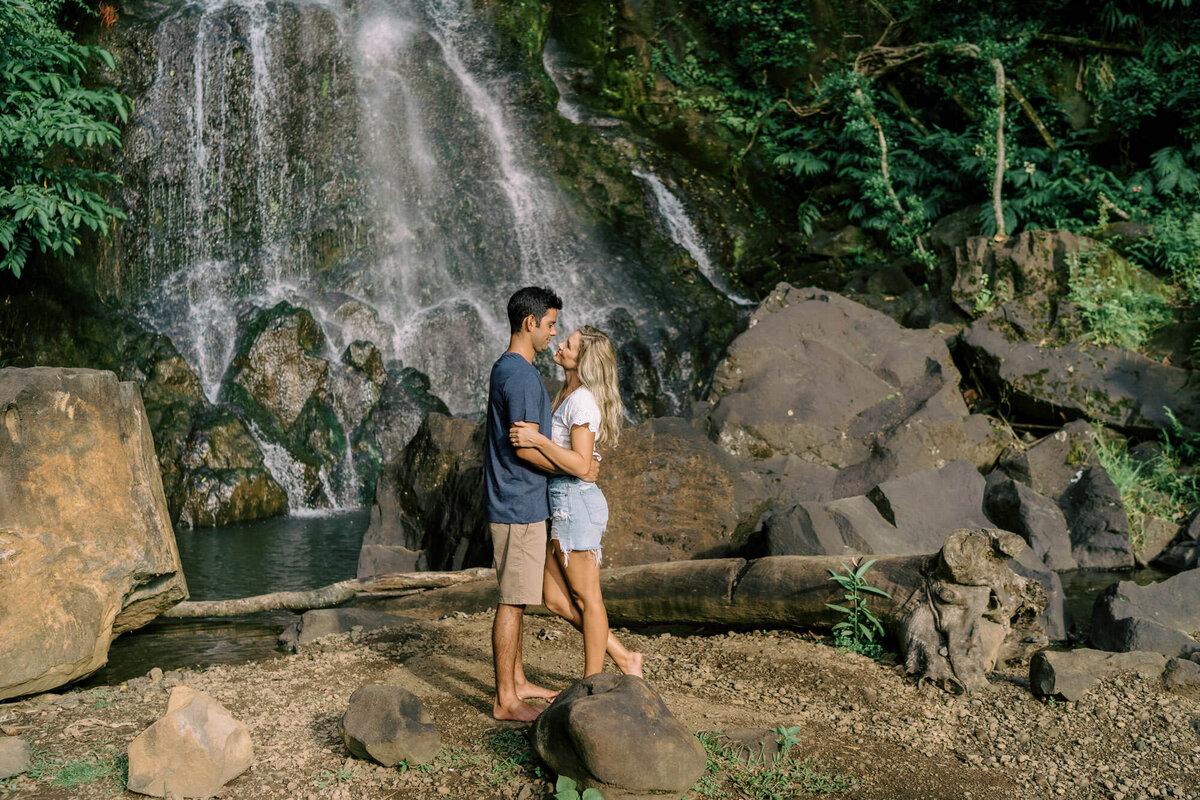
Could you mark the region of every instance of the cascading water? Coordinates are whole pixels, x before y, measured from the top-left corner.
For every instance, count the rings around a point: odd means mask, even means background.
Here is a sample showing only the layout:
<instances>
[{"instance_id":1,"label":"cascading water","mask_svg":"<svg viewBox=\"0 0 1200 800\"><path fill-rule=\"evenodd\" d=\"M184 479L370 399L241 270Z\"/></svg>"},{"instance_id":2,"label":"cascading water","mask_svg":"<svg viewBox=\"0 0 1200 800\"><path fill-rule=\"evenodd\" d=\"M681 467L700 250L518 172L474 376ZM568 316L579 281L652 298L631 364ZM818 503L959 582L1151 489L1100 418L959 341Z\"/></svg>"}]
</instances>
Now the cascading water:
<instances>
[{"instance_id":1,"label":"cascading water","mask_svg":"<svg viewBox=\"0 0 1200 800\"><path fill-rule=\"evenodd\" d=\"M693 259L707 280L733 302L743 306L753 306L754 302L733 292L713 264L701 235L689 217L683 204L656 175L640 170L634 170L633 174L649 188L657 211L667 227L671 239L685 249Z\"/></svg>"},{"instance_id":2,"label":"cascading water","mask_svg":"<svg viewBox=\"0 0 1200 800\"><path fill-rule=\"evenodd\" d=\"M123 288L151 324L168 335L197 371L210 400L219 398L248 312L284 301L308 310L324 331L331 365L353 341L370 340L386 358L420 370L454 414L482 410L489 367L506 342L505 300L521 284L552 285L567 303L562 328L585 323L619 326L626 336L653 331L643 348L669 412L687 403L679 389L695 383L687 352L667 357L656 344L679 335L678 325L639 273L643 268L590 233L594 225L553 185L514 96L513 78L497 68L488 29L462 0L312 0L198 0L182 4L157 22L153 34L156 59L127 138L132 219L118 244ZM321 475L357 481L345 416L338 412L348 451ZM326 504L337 505L359 493L335 486L324 491ZM264 450L280 446L258 431Z\"/></svg>"}]
</instances>

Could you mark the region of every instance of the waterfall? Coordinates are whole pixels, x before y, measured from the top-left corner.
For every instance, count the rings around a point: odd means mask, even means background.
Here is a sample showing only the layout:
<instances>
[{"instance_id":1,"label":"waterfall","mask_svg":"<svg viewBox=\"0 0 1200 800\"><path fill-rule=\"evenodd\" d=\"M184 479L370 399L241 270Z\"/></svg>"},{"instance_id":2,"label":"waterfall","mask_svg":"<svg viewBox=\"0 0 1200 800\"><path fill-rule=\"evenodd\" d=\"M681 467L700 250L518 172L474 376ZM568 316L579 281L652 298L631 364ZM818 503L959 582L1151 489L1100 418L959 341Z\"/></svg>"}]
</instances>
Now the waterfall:
<instances>
[{"instance_id":1,"label":"waterfall","mask_svg":"<svg viewBox=\"0 0 1200 800\"><path fill-rule=\"evenodd\" d=\"M682 203L655 174L635 169L633 173L649 188L657 211L667 228L671 239L685 249L696 263L701 272L711 284L733 302L743 306L754 306L755 302L733 292L712 262L702 237L690 219Z\"/></svg>"},{"instance_id":2,"label":"waterfall","mask_svg":"<svg viewBox=\"0 0 1200 800\"><path fill-rule=\"evenodd\" d=\"M151 28L153 58L126 137L126 186L132 196L130 220L118 237L122 290L151 325L168 335L197 372L209 400L216 400L236 347L245 313L286 301L311 312L337 356L352 340L369 339L385 357L421 371L453 414L474 414L484 409L489 368L508 340L504 306L510 292L526 284L550 285L564 298L563 331L580 324L620 327L620 336L641 340L668 411L681 411L695 382L690 352L663 352L663 342L676 349L687 312L671 309L625 244L613 248L583 211L555 185L513 76L502 69L486 22L463 0L184 0ZM340 465L327 464L320 480L358 480L348 443ZM258 431L260 443L286 482L297 467ZM334 505L349 502L359 488L329 485L324 492ZM294 510L302 507L297 481L286 488Z\"/></svg>"}]
</instances>

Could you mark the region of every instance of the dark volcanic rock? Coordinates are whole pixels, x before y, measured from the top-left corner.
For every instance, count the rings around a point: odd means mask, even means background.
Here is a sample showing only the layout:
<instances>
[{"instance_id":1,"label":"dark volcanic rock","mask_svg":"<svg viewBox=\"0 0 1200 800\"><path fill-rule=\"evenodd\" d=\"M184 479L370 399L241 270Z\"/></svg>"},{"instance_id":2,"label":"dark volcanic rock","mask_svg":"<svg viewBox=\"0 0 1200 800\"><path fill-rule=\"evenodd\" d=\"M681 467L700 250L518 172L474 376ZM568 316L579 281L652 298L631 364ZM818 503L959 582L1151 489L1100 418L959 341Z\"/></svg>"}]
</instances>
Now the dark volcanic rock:
<instances>
[{"instance_id":1,"label":"dark volcanic rock","mask_svg":"<svg viewBox=\"0 0 1200 800\"><path fill-rule=\"evenodd\" d=\"M1157 584L1140 586L1130 581L1124 581L1111 585L1098 596L1093 607L1090 640L1095 647L1105 650L1126 652L1136 650L1155 651L1171 657L1186 657L1200 650L1200 645L1193 634L1200 629L1200 570L1189 570Z\"/></svg>"},{"instance_id":2,"label":"dark volcanic rock","mask_svg":"<svg viewBox=\"0 0 1200 800\"><path fill-rule=\"evenodd\" d=\"M1049 570L1068 570L1078 566L1072 553L1071 542L1066 519L1055 502L1038 494L1027 486L1009 478L993 479L989 475L989 482L984 507L988 516L996 526L1020 534L1030 546L1032 554Z\"/></svg>"},{"instance_id":3,"label":"dark volcanic rock","mask_svg":"<svg viewBox=\"0 0 1200 800\"><path fill-rule=\"evenodd\" d=\"M1170 424L1165 408L1173 409L1181 423L1190 430L1200 430L1200 387L1195 386L1187 370L1157 363L1133 351L1113 348L1072 347L1038 347L1036 343L1016 340L990 316L978 320L959 335L973 369L1023 418L1053 423L1066 419L1087 418L1121 430L1128 434L1152 437Z\"/></svg>"},{"instance_id":4,"label":"dark volcanic rock","mask_svg":"<svg viewBox=\"0 0 1200 800\"><path fill-rule=\"evenodd\" d=\"M827 503L806 502L778 508L764 520L762 538L765 555L811 555L878 554L912 555L938 552L950 532L961 528L990 527L983 512L985 480L972 465L964 461L957 461L939 470L928 470L882 483L865 496L845 498Z\"/></svg>"},{"instance_id":5,"label":"dark volcanic rock","mask_svg":"<svg viewBox=\"0 0 1200 800\"><path fill-rule=\"evenodd\" d=\"M1103 467L1093 466L1084 469L1079 478L1066 492L1060 502L1070 526L1071 551L1079 567L1086 568L1117 568L1132 567L1134 562L1130 537L1130 523L1119 491Z\"/></svg>"},{"instance_id":6,"label":"dark volcanic rock","mask_svg":"<svg viewBox=\"0 0 1200 800\"><path fill-rule=\"evenodd\" d=\"M581 788L597 788L607 800L626 800L677 797L688 791L706 767L706 755L697 738L677 721L655 691L640 677L602 673L584 679L563 691L552 705L536 719L532 728L533 749L553 772L573 778Z\"/></svg>"},{"instance_id":7,"label":"dark volcanic rock","mask_svg":"<svg viewBox=\"0 0 1200 800\"><path fill-rule=\"evenodd\" d=\"M405 761L415 765L433 760L440 748L441 736L426 708L418 697L402 687L386 685L367 685L359 688L350 697L348 709L339 723L339 731L348 750L358 758L369 758L387 767L391 767Z\"/></svg>"},{"instance_id":8,"label":"dark volcanic rock","mask_svg":"<svg viewBox=\"0 0 1200 800\"><path fill-rule=\"evenodd\" d=\"M834 498L863 494L884 481L922 470L938 469L960 458L979 466L991 463L999 453L998 440L986 418L970 416L958 388L959 374L941 337L932 331L906 329L886 316L833 293L780 284L752 316L749 329L732 342L727 358L719 364L710 395L710 432L717 442L734 454L761 460L782 454L839 471L833 489ZM798 492L792 501L815 499Z\"/></svg>"}]
</instances>

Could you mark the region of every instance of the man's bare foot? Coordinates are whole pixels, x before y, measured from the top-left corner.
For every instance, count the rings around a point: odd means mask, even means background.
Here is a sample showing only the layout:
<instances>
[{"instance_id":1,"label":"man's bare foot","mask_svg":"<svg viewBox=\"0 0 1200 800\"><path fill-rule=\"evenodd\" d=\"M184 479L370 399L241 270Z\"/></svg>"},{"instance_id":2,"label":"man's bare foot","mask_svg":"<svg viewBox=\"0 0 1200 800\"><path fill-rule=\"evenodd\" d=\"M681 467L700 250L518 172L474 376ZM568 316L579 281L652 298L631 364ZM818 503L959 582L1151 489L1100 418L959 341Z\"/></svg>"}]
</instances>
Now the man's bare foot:
<instances>
[{"instance_id":1,"label":"man's bare foot","mask_svg":"<svg viewBox=\"0 0 1200 800\"><path fill-rule=\"evenodd\" d=\"M624 664L617 664L623 674L643 677L642 668L643 655L639 652L630 652L629 657Z\"/></svg>"},{"instance_id":2,"label":"man's bare foot","mask_svg":"<svg viewBox=\"0 0 1200 800\"><path fill-rule=\"evenodd\" d=\"M517 696L520 700L537 699L541 699L551 702L557 697L559 691L546 688L532 683L527 682L518 686L516 690Z\"/></svg>"},{"instance_id":3,"label":"man's bare foot","mask_svg":"<svg viewBox=\"0 0 1200 800\"><path fill-rule=\"evenodd\" d=\"M501 705L498 700L493 703L493 717L498 720L510 720L524 722L533 722L539 715L541 710L521 701L506 705Z\"/></svg>"}]
</instances>

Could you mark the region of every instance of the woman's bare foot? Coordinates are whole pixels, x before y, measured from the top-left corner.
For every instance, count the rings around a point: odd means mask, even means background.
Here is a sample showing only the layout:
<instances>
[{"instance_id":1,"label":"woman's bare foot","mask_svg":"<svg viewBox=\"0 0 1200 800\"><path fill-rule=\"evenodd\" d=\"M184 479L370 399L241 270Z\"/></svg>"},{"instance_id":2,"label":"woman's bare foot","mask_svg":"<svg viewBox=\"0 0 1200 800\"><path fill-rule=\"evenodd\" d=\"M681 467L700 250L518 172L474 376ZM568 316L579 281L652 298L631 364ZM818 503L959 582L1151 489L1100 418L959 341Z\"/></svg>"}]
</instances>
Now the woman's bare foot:
<instances>
[{"instance_id":1,"label":"woman's bare foot","mask_svg":"<svg viewBox=\"0 0 1200 800\"><path fill-rule=\"evenodd\" d=\"M510 705L502 706L497 699L493 705L493 717L498 720L508 720L524 722L533 722L539 715L541 710L526 703L519 701Z\"/></svg>"},{"instance_id":2,"label":"woman's bare foot","mask_svg":"<svg viewBox=\"0 0 1200 800\"><path fill-rule=\"evenodd\" d=\"M520 700L537 699L542 699L551 702L557 697L559 691L546 688L529 682L526 682L517 686L516 690L517 696Z\"/></svg>"},{"instance_id":3,"label":"woman's bare foot","mask_svg":"<svg viewBox=\"0 0 1200 800\"><path fill-rule=\"evenodd\" d=\"M631 651L628 657L623 664L617 664L623 674L643 677L642 668L643 657L641 653Z\"/></svg>"}]
</instances>

